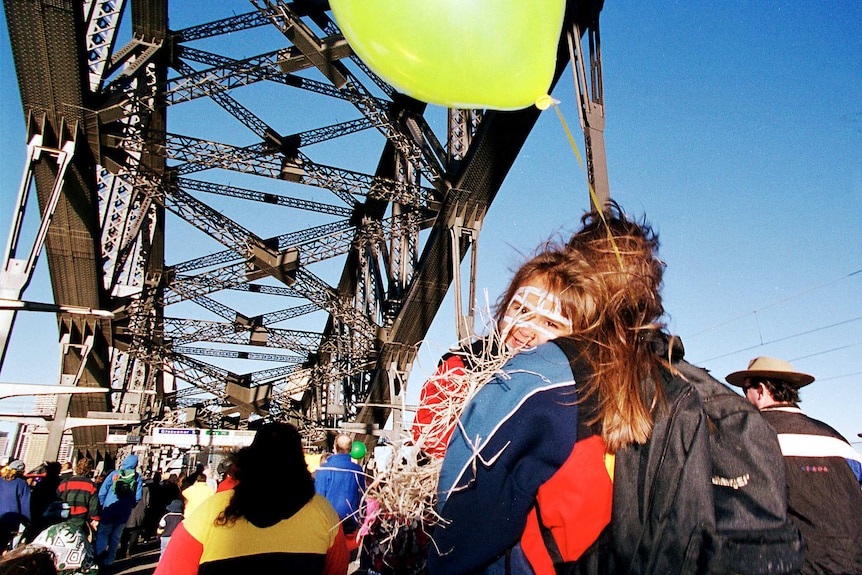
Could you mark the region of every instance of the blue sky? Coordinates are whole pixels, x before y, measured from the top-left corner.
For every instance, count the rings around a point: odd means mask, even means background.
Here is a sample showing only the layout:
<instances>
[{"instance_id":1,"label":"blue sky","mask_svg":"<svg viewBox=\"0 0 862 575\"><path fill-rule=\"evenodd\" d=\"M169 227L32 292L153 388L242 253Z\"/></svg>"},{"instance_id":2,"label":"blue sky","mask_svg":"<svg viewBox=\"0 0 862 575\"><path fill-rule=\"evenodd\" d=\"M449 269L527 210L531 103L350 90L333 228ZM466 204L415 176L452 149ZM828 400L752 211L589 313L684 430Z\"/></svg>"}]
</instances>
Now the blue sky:
<instances>
[{"instance_id":1,"label":"blue sky","mask_svg":"<svg viewBox=\"0 0 862 575\"><path fill-rule=\"evenodd\" d=\"M803 410L829 423L853 442L862 430L862 138L862 4L855 0L815 3L729 1L713 3L677 2L644 3L607 1L601 17L606 125L605 137L612 196L632 215L645 215L659 232L662 258L667 264L664 293L669 330L683 337L689 360L710 370L719 380L760 354L783 358L818 379L802 391ZM544 239L571 235L588 204L584 178L555 113L544 112L485 220L479 243L478 287L495 300L515 268ZM23 161L24 125L4 21L0 49L0 175L0 232L4 248ZM50 317L19 314L0 380L54 383L57 377L56 327ZM455 340L451 299L443 307L420 352L407 394L410 401L442 352ZM553 94L574 131L578 124L570 74L565 75ZM42 269L24 299L49 301L46 272ZM237 14L252 7L238 4ZM178 29L180 16L170 22Z\"/></svg>"},{"instance_id":2,"label":"blue sky","mask_svg":"<svg viewBox=\"0 0 862 575\"><path fill-rule=\"evenodd\" d=\"M664 293L669 330L683 337L689 360L710 370L720 380L759 355L780 357L818 378L801 392L803 410L828 422L854 442L862 428L862 216L862 67L857 56L862 52L862 4L847 1L829 4L774 2L607 2L601 16L601 29L606 127L605 135L611 194L631 215L645 215L659 232L662 258L667 264ZM588 204L583 177L555 114L545 111L487 217L479 240L479 285L495 300L516 267L535 246L549 237L570 235ZM452 322L444 310L431 332L417 370L428 374L452 334ZM570 75L553 92L570 127L578 128Z\"/></svg>"}]
</instances>

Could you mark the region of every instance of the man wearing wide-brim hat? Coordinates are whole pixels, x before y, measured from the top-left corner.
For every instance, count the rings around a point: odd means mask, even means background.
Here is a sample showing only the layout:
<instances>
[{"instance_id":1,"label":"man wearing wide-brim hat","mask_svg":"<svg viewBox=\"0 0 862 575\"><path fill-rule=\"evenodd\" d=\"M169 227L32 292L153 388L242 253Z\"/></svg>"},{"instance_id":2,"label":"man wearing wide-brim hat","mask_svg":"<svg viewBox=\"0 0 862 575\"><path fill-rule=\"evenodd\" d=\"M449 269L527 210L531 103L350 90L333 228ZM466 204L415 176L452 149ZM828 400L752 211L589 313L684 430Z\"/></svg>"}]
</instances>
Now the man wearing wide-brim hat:
<instances>
[{"instance_id":1,"label":"man wearing wide-brim hat","mask_svg":"<svg viewBox=\"0 0 862 575\"><path fill-rule=\"evenodd\" d=\"M742 388L747 399L757 407L776 431L785 460L788 489L788 510L804 537L807 545L805 561L799 574L862 574L862 458L838 432L828 425L804 414L799 407L799 389L815 381L813 376L795 371L790 362L768 357L758 357L751 361L747 369L729 374L725 379L731 384Z\"/></svg>"}]
</instances>

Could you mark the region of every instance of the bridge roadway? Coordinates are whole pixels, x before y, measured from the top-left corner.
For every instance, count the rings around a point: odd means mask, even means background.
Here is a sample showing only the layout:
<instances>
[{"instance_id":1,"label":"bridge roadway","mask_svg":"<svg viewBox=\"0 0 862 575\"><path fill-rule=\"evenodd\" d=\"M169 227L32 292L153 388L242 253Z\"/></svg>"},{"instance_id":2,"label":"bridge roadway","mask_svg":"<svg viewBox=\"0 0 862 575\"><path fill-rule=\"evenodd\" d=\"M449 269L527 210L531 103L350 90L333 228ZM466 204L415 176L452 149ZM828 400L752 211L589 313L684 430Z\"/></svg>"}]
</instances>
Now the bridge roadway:
<instances>
[{"instance_id":1,"label":"bridge roadway","mask_svg":"<svg viewBox=\"0 0 862 575\"><path fill-rule=\"evenodd\" d=\"M140 545L140 552L127 558L116 560L111 568L99 572L111 575L152 575L158 563L160 550L159 542Z\"/></svg>"}]
</instances>

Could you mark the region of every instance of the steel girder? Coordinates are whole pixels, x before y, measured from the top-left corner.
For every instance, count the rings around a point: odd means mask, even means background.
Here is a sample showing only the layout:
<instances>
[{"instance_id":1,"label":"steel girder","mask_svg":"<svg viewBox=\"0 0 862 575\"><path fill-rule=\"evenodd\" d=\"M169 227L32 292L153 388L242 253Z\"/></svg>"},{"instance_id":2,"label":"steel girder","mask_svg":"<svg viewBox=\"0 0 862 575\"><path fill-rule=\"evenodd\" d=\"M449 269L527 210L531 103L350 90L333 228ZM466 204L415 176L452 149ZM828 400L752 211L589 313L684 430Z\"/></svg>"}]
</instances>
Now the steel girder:
<instances>
[{"instance_id":1,"label":"steel girder","mask_svg":"<svg viewBox=\"0 0 862 575\"><path fill-rule=\"evenodd\" d=\"M165 419L176 423L176 402L235 403L244 418L251 414L294 421L316 429L353 421L382 424L389 414L385 405L400 387L453 279L453 270L473 244L480 224L539 115L536 109L508 112L433 109L399 94L374 75L351 52L323 2L252 0L252 11L170 31L167 0L120 2L4 0L25 113L43 113L50 131L74 125L81 142L64 188L63 205L47 246L56 303L114 310L115 318L89 355L90 383L116 389L110 410L139 412L148 426ZM583 30L597 22L602 2L570 0L564 30ZM75 435L81 448L104 448L95 432ZM569 62L563 35L555 80ZM119 23L124 12L131 12L131 30L123 32ZM435 114L445 116L442 135L434 132ZM245 34L248 42L224 42L227 34ZM285 308L284 296L305 301ZM281 368L261 367L263 362L283 362ZM40 197L48 184L36 179ZM69 328L70 333L103 333ZM177 394L170 381L182 380Z\"/></svg>"},{"instance_id":2,"label":"steel girder","mask_svg":"<svg viewBox=\"0 0 862 575\"><path fill-rule=\"evenodd\" d=\"M9 2L4 2L14 61L19 74L19 86L30 133L41 132L46 141L78 140L74 155L65 177L62 190L45 243L45 253L52 280L54 299L57 304L106 310L108 302L102 284L101 257L99 239L98 203L92 148L86 144L96 127L92 118L86 112L90 103L87 97L88 68L83 41L86 35L82 5L69 2ZM77 385L108 387L109 343L101 329L76 319L59 320L61 339L65 344L61 372L72 377L82 372ZM36 193L42 210L54 183L54 167L43 161L34 165ZM85 417L88 410L107 411L109 406L101 393L86 398L78 396L59 408L68 407L71 416ZM104 441L104 430L81 428L73 431L76 444L96 450ZM88 335L93 335L91 349L85 354L76 353L86 343ZM88 359L82 369L80 364L82 355Z\"/></svg>"}]
</instances>

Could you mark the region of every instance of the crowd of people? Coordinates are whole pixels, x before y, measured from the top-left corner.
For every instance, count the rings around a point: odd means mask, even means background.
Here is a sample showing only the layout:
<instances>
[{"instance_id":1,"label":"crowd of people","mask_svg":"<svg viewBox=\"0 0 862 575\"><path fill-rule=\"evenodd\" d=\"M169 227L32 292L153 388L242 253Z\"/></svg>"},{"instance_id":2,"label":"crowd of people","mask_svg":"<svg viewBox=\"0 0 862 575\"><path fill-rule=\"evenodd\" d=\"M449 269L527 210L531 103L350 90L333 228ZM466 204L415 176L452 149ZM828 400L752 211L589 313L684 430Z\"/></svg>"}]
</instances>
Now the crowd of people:
<instances>
[{"instance_id":1,"label":"crowd of people","mask_svg":"<svg viewBox=\"0 0 862 575\"><path fill-rule=\"evenodd\" d=\"M685 381L682 343L665 332L661 291L665 264L658 258L658 237L645 220L635 222L614 203L606 211L586 213L579 230L565 243L546 243L516 273L498 301L490 332L442 357L437 373L424 384L413 426L389 463L435 479L430 491L416 493L364 457L366 448L344 432L332 437L331 453L313 473L309 470L299 430L287 423L266 423L256 433L252 444L234 454L219 483L202 469L184 487L175 479L141 481L133 454L96 486L87 460L79 461L73 476L32 489L22 477L23 463L9 462L0 481L0 541L6 548L22 522L43 533L54 497L67 506L64 524L80 531L95 527L94 551L99 567L109 567L118 549L129 550L140 539L160 537L162 555L154 575L218 574L231 572L343 575L351 569L368 575L536 575L624 573L745 573L804 574L862 574L862 458L837 431L801 412L799 389L815 380L781 359L760 357L725 379L740 388L749 403L720 384L735 400L735 412L767 421L764 447L777 457L748 463L752 473L715 469L696 479L693 506L712 499L713 489L727 489L755 499L756 465L777 466L766 496L778 495L775 521L794 523L786 548L801 551L769 562L753 552L768 536L720 548L714 525L696 525L692 540L674 541L656 564L651 553L620 555L614 545L632 526L615 523L623 517L641 516L637 538L650 541L681 532L668 526L690 510L669 508L653 521L653 501L671 506L675 490L690 489L694 465L665 466L679 475L660 485L648 484L667 458L680 457L698 436L719 458L722 451L743 453L742 437L723 437L701 411L682 422L679 411L702 400L679 394L679 381ZM380 500L384 485L402 501L411 498L431 502L425 512L407 521ZM622 486L637 494L649 493L649 501L628 501L635 508L620 512ZM656 429L682 450L650 450ZM38 550L10 554L11 560L43 562ZM720 508L724 501L715 503L715 523L739 510ZM395 525L382 553L380 524ZM723 553L751 555L729 567ZM734 524L735 536L750 526ZM636 551L639 540L625 543Z\"/></svg>"},{"instance_id":2,"label":"crowd of people","mask_svg":"<svg viewBox=\"0 0 862 575\"><path fill-rule=\"evenodd\" d=\"M178 521L183 519L186 502L198 500L203 496L192 486L201 485L212 495L219 486L215 474L201 464L191 473L170 473L165 479L156 471L147 480L140 475L138 455L131 454L122 459L117 469L105 472L96 472L92 458L80 457L75 464L48 462L25 474L25 463L16 459L9 461L0 472L0 552L11 557L26 557L28 562L39 564L44 553L32 555L36 549L46 549L52 554L60 574L90 574L110 572L115 559L133 555L146 543L161 543L163 549ZM224 474L223 491L232 487L231 476Z\"/></svg>"}]
</instances>

